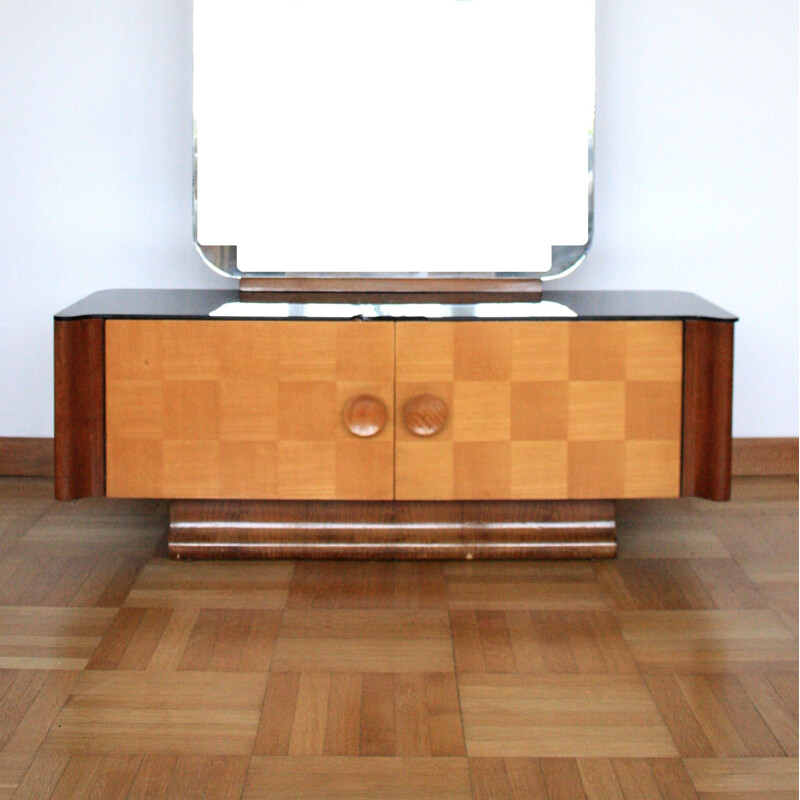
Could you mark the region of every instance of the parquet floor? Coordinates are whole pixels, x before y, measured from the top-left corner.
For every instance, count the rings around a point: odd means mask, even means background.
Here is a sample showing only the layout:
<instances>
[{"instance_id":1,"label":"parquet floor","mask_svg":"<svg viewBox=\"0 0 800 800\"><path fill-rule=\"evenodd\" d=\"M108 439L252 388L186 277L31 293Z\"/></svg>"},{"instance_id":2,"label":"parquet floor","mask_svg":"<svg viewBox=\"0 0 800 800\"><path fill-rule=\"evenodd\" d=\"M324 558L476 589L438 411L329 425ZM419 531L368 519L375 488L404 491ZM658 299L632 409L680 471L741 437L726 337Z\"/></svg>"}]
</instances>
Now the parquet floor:
<instances>
[{"instance_id":1,"label":"parquet floor","mask_svg":"<svg viewBox=\"0 0 800 800\"><path fill-rule=\"evenodd\" d=\"M605 562L361 563L314 562L230 563L173 562L163 556L166 507L159 503L105 500L57 504L48 480L0 480L0 797L63 800L294 798L477 800L784 800L797 797L798 705L798 532L796 479L742 479L735 483L733 502L645 501L619 504L620 558Z\"/></svg>"}]
</instances>

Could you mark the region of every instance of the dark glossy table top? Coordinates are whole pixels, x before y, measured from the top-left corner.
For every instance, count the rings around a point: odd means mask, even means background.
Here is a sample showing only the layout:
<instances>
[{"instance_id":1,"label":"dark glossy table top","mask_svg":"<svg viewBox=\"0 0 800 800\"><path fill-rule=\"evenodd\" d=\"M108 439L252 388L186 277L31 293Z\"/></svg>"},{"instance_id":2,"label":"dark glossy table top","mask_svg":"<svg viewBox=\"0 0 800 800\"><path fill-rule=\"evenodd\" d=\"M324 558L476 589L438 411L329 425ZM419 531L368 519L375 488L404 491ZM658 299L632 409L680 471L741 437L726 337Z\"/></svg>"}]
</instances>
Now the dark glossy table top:
<instances>
[{"instance_id":1,"label":"dark glossy table top","mask_svg":"<svg viewBox=\"0 0 800 800\"><path fill-rule=\"evenodd\" d=\"M735 316L694 294L669 291L545 291L541 302L507 302L462 304L392 302L386 294L379 302L359 303L332 303L240 302L238 290L192 290L122 289L100 291L90 295L56 314L57 321L88 318L217 319L348 319L391 320L403 319L444 320L534 320L566 320L699 319L734 322Z\"/></svg>"}]
</instances>

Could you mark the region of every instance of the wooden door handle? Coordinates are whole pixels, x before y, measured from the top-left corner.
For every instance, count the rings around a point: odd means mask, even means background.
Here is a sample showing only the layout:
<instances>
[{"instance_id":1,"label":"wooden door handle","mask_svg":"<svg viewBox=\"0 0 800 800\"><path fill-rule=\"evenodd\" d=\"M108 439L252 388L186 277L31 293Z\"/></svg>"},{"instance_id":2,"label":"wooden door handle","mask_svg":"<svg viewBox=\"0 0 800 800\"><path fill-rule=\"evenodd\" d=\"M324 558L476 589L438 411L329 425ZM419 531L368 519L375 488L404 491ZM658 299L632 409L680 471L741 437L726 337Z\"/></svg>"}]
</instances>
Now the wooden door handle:
<instances>
[{"instance_id":1,"label":"wooden door handle","mask_svg":"<svg viewBox=\"0 0 800 800\"><path fill-rule=\"evenodd\" d=\"M407 401L403 409L403 418L406 428L412 433L418 436L432 436L441 431L447 420L448 410L444 401L436 395L430 394L420 394Z\"/></svg>"},{"instance_id":2,"label":"wooden door handle","mask_svg":"<svg viewBox=\"0 0 800 800\"><path fill-rule=\"evenodd\" d=\"M369 394L362 394L352 398L346 403L343 413L343 421L346 428L355 435L361 437L371 437L380 432L386 423L388 415L386 407L382 400L377 396Z\"/></svg>"}]
</instances>

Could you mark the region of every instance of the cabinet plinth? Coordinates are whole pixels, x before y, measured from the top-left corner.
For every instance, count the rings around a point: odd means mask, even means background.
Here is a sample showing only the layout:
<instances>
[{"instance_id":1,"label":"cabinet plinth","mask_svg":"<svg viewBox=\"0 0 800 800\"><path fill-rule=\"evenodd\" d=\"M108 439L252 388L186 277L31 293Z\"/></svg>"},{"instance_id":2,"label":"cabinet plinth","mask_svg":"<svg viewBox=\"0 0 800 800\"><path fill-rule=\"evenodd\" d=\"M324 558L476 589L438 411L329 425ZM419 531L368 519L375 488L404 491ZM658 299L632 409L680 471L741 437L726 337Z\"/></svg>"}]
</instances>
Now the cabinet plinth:
<instances>
[{"instance_id":1,"label":"cabinet plinth","mask_svg":"<svg viewBox=\"0 0 800 800\"><path fill-rule=\"evenodd\" d=\"M613 501L457 502L403 502L173 501L170 506L169 553L175 557L196 559L245 558L461 559L576 558L606 558L616 555L616 531Z\"/></svg>"},{"instance_id":2,"label":"cabinet plinth","mask_svg":"<svg viewBox=\"0 0 800 800\"><path fill-rule=\"evenodd\" d=\"M194 308L185 314L104 314L58 317L56 447L61 456L56 495L64 499L100 494L173 500L169 552L184 557L348 557L373 558L601 557L615 554L612 500L687 495L724 499L729 491L732 316L703 319L646 313L604 318L595 312L566 319L352 320L215 318ZM85 345L89 360L64 356L67 341L75 354ZM71 422L83 407L90 409L89 424Z\"/></svg>"}]
</instances>

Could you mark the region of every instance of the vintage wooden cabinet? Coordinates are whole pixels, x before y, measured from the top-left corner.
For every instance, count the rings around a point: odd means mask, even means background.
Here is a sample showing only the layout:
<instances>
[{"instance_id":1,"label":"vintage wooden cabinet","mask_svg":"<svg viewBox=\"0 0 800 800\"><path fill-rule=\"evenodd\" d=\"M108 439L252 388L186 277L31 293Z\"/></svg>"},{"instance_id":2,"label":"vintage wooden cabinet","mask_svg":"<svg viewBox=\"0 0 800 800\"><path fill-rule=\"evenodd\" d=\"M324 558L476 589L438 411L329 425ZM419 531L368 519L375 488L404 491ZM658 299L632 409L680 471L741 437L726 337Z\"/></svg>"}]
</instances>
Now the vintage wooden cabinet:
<instances>
[{"instance_id":1,"label":"vintage wooden cabinet","mask_svg":"<svg viewBox=\"0 0 800 800\"><path fill-rule=\"evenodd\" d=\"M733 316L694 296L675 292L542 292L543 284L570 273L585 259L594 231L594 0L576 0L547 8L456 3L437 6L348 5L194 4L193 239L209 267L239 281L233 291L113 291L94 294L56 316L56 493L63 500L95 495L172 500L169 549L176 556L532 557L609 556L616 552L615 499L692 496L725 499L729 493Z\"/></svg>"},{"instance_id":2,"label":"vintage wooden cabinet","mask_svg":"<svg viewBox=\"0 0 800 800\"><path fill-rule=\"evenodd\" d=\"M171 499L170 552L191 557L241 556L353 555L364 557L609 556L615 552L614 499L692 496L721 500L729 495L733 316L694 296L678 293L604 292L552 292L539 304L438 304L439 319L408 317L426 310L391 303L357 307L357 317L335 305L239 303L235 291L123 291L97 293L56 315L56 493L61 500L96 495Z\"/></svg>"}]
</instances>

